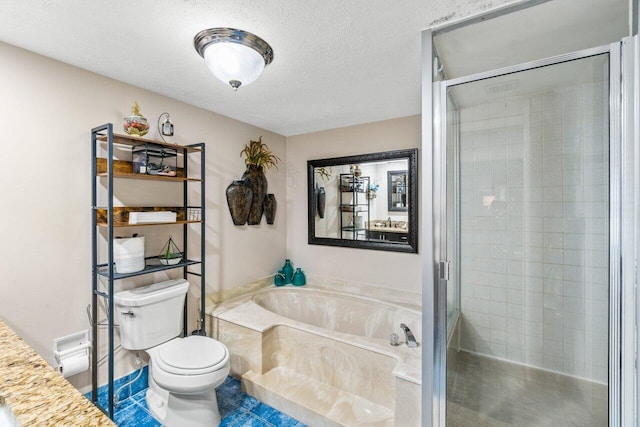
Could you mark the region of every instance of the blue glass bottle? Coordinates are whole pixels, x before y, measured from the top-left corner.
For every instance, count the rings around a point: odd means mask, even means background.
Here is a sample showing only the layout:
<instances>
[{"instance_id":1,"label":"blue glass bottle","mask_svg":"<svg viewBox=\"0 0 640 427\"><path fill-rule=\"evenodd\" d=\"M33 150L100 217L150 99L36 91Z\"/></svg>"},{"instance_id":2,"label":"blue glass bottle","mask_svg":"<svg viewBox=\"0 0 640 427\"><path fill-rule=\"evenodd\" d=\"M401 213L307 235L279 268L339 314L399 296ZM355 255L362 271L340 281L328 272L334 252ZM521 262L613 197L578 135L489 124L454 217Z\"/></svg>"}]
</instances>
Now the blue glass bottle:
<instances>
[{"instance_id":1,"label":"blue glass bottle","mask_svg":"<svg viewBox=\"0 0 640 427\"><path fill-rule=\"evenodd\" d=\"M274 276L274 285L277 286L281 286L285 285L285 276L282 270L278 270L278 271Z\"/></svg>"},{"instance_id":2,"label":"blue glass bottle","mask_svg":"<svg viewBox=\"0 0 640 427\"><path fill-rule=\"evenodd\" d=\"M292 265L289 259L286 259L285 263L282 269L282 272L285 276L285 284L291 284L292 282L294 270Z\"/></svg>"},{"instance_id":3,"label":"blue glass bottle","mask_svg":"<svg viewBox=\"0 0 640 427\"><path fill-rule=\"evenodd\" d=\"M292 283L296 286L302 286L306 284L306 278L304 274L301 269L302 268L297 268L293 276Z\"/></svg>"}]
</instances>

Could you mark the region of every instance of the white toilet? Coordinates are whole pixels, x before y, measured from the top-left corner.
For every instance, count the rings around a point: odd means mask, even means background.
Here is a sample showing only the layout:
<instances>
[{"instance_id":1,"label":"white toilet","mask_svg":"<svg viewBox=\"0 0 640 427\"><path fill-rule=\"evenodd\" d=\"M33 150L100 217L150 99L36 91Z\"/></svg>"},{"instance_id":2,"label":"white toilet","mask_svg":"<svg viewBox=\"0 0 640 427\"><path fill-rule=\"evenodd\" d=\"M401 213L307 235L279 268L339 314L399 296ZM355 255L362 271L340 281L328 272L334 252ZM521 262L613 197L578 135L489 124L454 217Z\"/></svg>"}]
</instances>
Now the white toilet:
<instances>
[{"instance_id":1,"label":"white toilet","mask_svg":"<svg viewBox=\"0 0 640 427\"><path fill-rule=\"evenodd\" d=\"M216 426L221 422L216 397L215 388L223 383L229 372L229 353L225 345L214 339L197 335L181 338L184 301L190 284L185 279L176 279L113 294L120 326L121 346L128 350L144 350L150 355L149 374L149 388L146 395L148 405L153 415L166 427L185 427Z\"/></svg>"}]
</instances>

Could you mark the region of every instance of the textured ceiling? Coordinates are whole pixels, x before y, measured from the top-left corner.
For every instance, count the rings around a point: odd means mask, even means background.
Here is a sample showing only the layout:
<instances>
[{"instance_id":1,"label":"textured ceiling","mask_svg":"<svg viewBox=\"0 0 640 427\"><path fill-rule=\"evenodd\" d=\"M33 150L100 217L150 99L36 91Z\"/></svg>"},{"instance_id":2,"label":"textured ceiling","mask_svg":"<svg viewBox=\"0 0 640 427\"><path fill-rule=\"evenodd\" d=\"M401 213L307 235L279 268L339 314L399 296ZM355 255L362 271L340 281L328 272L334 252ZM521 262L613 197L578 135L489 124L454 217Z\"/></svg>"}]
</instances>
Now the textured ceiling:
<instances>
[{"instance_id":1,"label":"textured ceiling","mask_svg":"<svg viewBox=\"0 0 640 427\"><path fill-rule=\"evenodd\" d=\"M580 0L578 8L576 0L553 0L503 16L443 33L435 37L435 44L445 67L447 78L451 79L476 73L599 46L619 41L629 34L629 0Z\"/></svg>"},{"instance_id":2,"label":"textured ceiling","mask_svg":"<svg viewBox=\"0 0 640 427\"><path fill-rule=\"evenodd\" d=\"M580 0L580 8L576 8L576 0L554 0L545 3L473 25L463 27L437 35L434 41L448 79L453 79L499 68L618 42L629 33L629 0ZM565 64L570 72L556 72L554 68L540 69L533 72L517 73L460 86L453 90L456 105L460 108L473 105L482 104L512 96L519 96L569 85L600 80L603 76L601 67L594 70L585 67L586 61L581 64Z\"/></svg>"},{"instance_id":3,"label":"textured ceiling","mask_svg":"<svg viewBox=\"0 0 640 427\"><path fill-rule=\"evenodd\" d=\"M0 40L25 49L285 135L291 135L416 114L420 112L421 31L431 24L469 15L510 2L510 0L402 0L398 1L376 0L214 0L1 0L0 5ZM257 34L269 42L275 51L275 59L256 82L235 92L212 76L193 47L193 37L198 31L211 27L235 27Z\"/></svg>"}]
</instances>

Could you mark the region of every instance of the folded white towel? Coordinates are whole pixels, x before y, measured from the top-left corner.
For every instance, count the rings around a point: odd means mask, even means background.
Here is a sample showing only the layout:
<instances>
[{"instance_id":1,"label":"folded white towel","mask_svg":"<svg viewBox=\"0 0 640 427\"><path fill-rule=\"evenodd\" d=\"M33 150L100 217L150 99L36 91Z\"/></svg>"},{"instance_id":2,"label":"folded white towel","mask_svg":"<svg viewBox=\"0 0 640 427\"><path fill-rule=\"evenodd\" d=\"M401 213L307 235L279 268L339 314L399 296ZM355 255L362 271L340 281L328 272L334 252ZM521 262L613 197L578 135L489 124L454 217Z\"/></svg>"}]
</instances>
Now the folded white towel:
<instances>
[{"instance_id":1,"label":"folded white towel","mask_svg":"<svg viewBox=\"0 0 640 427\"><path fill-rule=\"evenodd\" d=\"M155 223L176 222L177 215L175 212L167 211L160 211L156 212L129 212L129 224Z\"/></svg>"}]
</instances>

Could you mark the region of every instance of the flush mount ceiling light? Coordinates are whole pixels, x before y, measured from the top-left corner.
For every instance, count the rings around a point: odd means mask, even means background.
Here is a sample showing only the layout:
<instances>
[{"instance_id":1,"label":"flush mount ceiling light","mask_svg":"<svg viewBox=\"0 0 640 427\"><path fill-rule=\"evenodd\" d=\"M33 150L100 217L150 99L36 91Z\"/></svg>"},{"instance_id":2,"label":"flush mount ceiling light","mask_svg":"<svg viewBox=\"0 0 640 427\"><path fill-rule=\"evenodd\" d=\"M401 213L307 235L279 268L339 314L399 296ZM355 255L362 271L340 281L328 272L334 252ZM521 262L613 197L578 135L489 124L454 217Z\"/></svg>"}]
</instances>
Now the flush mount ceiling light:
<instances>
[{"instance_id":1,"label":"flush mount ceiling light","mask_svg":"<svg viewBox=\"0 0 640 427\"><path fill-rule=\"evenodd\" d=\"M241 85L245 86L255 81L262 73L265 67L273 61L273 50L267 42L254 34L241 30L230 28L211 28L199 32L194 38L194 45L196 50L204 59L211 72L219 79L237 90Z\"/></svg>"}]
</instances>

